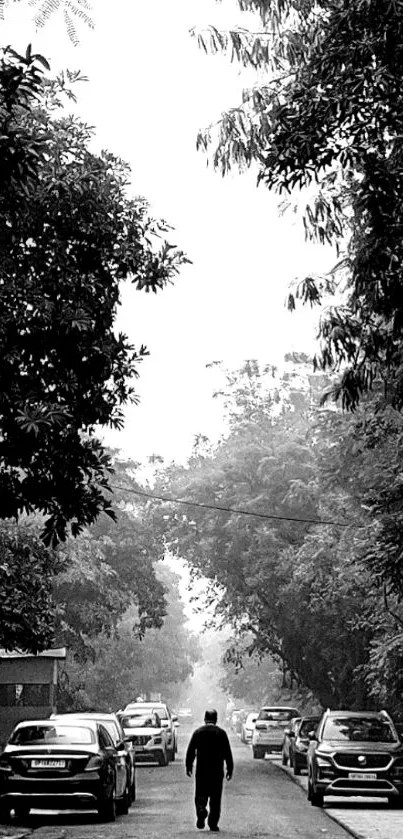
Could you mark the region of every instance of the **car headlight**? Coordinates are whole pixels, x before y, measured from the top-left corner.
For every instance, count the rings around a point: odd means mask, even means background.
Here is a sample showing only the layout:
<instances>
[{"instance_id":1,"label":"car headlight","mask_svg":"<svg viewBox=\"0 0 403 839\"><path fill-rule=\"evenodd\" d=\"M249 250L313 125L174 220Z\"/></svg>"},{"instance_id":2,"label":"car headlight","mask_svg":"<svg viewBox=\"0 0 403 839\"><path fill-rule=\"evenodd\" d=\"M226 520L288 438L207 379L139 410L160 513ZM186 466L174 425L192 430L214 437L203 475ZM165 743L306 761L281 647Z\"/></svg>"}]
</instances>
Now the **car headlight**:
<instances>
[{"instance_id":1,"label":"car headlight","mask_svg":"<svg viewBox=\"0 0 403 839\"><path fill-rule=\"evenodd\" d=\"M332 765L332 760L328 757L323 756L319 755L316 755L316 758L318 766L320 766L327 767Z\"/></svg>"},{"instance_id":2,"label":"car headlight","mask_svg":"<svg viewBox=\"0 0 403 839\"><path fill-rule=\"evenodd\" d=\"M153 739L154 744L161 744L162 742L162 738L159 734L157 737L156 735Z\"/></svg>"}]
</instances>

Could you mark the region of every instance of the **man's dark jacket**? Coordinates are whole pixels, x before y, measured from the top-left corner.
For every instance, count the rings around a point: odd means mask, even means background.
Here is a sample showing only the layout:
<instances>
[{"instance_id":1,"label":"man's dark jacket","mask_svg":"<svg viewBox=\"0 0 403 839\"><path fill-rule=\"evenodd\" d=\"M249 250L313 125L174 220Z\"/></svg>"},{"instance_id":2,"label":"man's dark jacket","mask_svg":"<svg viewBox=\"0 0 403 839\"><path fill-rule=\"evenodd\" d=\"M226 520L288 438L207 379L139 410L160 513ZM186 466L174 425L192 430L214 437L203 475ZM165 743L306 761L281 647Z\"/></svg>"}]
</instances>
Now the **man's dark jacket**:
<instances>
[{"instance_id":1,"label":"man's dark jacket","mask_svg":"<svg viewBox=\"0 0 403 839\"><path fill-rule=\"evenodd\" d=\"M206 724L197 729L193 734L189 743L186 755L186 771L191 772L196 756L196 778L208 776L223 777L224 773L224 761L226 765L226 771L229 776L232 776L234 765L230 744L226 732L215 724Z\"/></svg>"}]
</instances>

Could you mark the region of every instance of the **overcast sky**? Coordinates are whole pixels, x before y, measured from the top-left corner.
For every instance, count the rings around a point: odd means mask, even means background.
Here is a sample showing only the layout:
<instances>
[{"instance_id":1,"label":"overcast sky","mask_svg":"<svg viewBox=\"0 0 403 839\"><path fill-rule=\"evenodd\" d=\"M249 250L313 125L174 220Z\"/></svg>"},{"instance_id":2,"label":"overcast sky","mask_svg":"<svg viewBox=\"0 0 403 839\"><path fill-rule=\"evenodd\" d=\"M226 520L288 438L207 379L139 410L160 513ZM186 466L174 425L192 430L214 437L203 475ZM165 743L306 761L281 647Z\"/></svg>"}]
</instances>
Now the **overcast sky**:
<instances>
[{"instance_id":1,"label":"overcast sky","mask_svg":"<svg viewBox=\"0 0 403 839\"><path fill-rule=\"evenodd\" d=\"M220 57L205 57L189 34L190 26L214 23L217 27L253 23L252 17L239 14L235 0L224 0L220 5L211 0L142 0L93 0L96 27L93 33L80 27L80 47L70 46L62 24L55 22L37 34L28 20L28 2L9 10L2 41L24 50L28 41L48 58L54 73L63 67L82 70L90 80L79 88L80 111L86 122L96 127L97 144L128 160L132 169L133 192L147 197L154 215L165 217L176 228L170 239L188 253L194 264L185 268L175 284L156 296L141 294L128 285L123 292L118 324L136 344L146 343L152 355L142 365L138 388L142 404L128 409L125 430L106 434L105 442L121 449L127 457L140 460L155 452L171 459L186 457L196 432L216 435L220 429L218 407L210 398L214 383L205 364L221 358L228 367L235 367L248 357L278 363L286 350L312 350L315 320L309 312L291 315L283 307L289 282L297 276L329 269L333 257L326 249L305 245L301 229L290 217L279 218L277 198L255 184L253 173L223 179L206 166L206 158L194 148L197 131L219 117L221 111L239 102L241 88L250 84L252 78Z\"/></svg>"}]
</instances>

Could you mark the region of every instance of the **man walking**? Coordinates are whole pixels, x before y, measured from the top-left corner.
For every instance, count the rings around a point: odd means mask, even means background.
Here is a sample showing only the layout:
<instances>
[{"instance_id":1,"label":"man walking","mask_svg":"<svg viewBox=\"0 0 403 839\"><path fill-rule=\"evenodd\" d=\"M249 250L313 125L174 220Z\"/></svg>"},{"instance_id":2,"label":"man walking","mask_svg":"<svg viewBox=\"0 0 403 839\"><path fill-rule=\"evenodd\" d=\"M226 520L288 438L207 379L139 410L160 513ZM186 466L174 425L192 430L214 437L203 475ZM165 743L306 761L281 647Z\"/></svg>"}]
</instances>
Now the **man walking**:
<instances>
[{"instance_id":1,"label":"man walking","mask_svg":"<svg viewBox=\"0 0 403 839\"><path fill-rule=\"evenodd\" d=\"M220 817L224 770L224 762L226 766L226 779L230 780L233 773L234 764L230 744L226 732L217 725L217 711L212 709L205 712L204 724L193 733L188 746L186 756L186 770L188 777L192 775L193 764L196 757L195 790L195 802L197 818L196 827L203 830L207 817L209 829L215 832L219 831L218 823ZM209 811L206 809L209 802Z\"/></svg>"}]
</instances>

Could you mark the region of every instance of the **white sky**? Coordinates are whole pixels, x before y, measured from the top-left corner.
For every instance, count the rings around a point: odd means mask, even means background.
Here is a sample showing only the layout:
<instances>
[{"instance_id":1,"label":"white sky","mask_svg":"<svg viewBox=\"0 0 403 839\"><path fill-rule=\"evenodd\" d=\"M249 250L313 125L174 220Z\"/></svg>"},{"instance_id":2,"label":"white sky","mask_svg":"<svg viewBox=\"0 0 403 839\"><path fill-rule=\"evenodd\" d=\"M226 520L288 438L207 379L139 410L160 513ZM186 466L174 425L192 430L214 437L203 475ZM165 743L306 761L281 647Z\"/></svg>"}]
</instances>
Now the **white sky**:
<instances>
[{"instance_id":1,"label":"white sky","mask_svg":"<svg viewBox=\"0 0 403 839\"><path fill-rule=\"evenodd\" d=\"M235 0L224 0L220 5L211 0L142 0L93 0L96 29L92 32L80 27L80 47L70 46L62 24L53 24L36 34L29 20L28 0L8 11L6 22L0 24L5 42L22 51L30 40L35 51L42 52L50 62L53 73L64 67L81 70L91 80L78 88L80 110L86 122L96 127L98 145L126 159L132 167L134 193L147 197L154 215L163 217L176 228L169 239L186 251L194 265L185 267L174 285L156 296L137 292L130 285L124 288L118 326L138 345L145 342L152 356L143 362L138 387L142 404L128 408L125 430L104 435L106 441L137 461L157 452L170 459L182 459L188 454L195 432L216 435L219 431L218 405L210 397L215 382L204 365L219 358L232 368L248 357L270 362L279 361L287 350L312 350L315 320L309 312L290 315L284 307L288 284L294 277L329 269L334 256L322 248L305 245L301 229L288 218L278 218L277 198L261 187L257 190L252 174L224 179L206 167L206 158L194 148L198 129L217 119L223 109L239 103L241 87L249 85L252 78L220 57L205 57L189 34L190 26L212 24L222 28L236 24L247 26L252 17L240 14Z\"/></svg>"}]
</instances>

